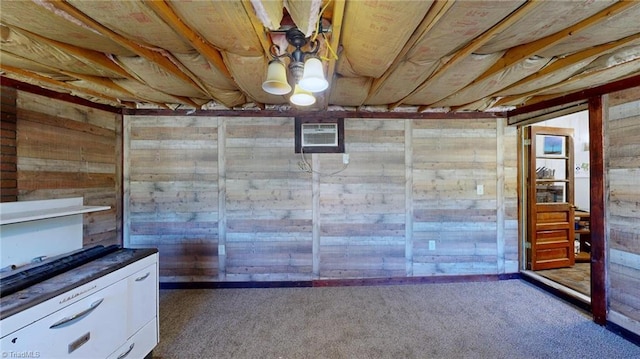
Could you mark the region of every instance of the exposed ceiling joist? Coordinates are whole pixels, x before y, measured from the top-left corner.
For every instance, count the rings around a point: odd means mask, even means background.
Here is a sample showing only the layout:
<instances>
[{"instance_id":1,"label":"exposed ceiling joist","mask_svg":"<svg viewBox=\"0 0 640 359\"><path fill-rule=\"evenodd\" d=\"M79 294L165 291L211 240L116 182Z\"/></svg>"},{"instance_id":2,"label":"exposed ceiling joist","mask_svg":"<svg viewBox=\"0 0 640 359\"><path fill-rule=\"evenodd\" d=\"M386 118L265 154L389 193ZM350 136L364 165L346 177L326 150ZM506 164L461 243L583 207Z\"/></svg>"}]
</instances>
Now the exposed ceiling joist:
<instances>
[{"instance_id":1,"label":"exposed ceiling joist","mask_svg":"<svg viewBox=\"0 0 640 359\"><path fill-rule=\"evenodd\" d=\"M430 30L435 26L438 22L455 3L451 1L436 1L431 7L423 20L415 32L414 32L387 71L380 78L374 79L368 96L361 105L368 102L371 98L377 95L382 86L393 72L405 58L405 57L417 42Z\"/></svg>"},{"instance_id":2,"label":"exposed ceiling joist","mask_svg":"<svg viewBox=\"0 0 640 359\"><path fill-rule=\"evenodd\" d=\"M253 28L257 36L261 46L266 56L270 56L270 51L271 43L265 31L265 28L261 21L255 15L253 10L253 6L249 0L242 0L242 3Z\"/></svg>"},{"instance_id":3,"label":"exposed ceiling joist","mask_svg":"<svg viewBox=\"0 0 640 359\"><path fill-rule=\"evenodd\" d=\"M343 24L345 4L346 0L333 0L332 19L332 29L329 44L330 48L337 53L338 51ZM330 89L334 80L337 59L332 56L326 61L328 62L327 69L327 76L326 76ZM322 108L325 109L329 106L329 95L325 93Z\"/></svg>"},{"instance_id":4,"label":"exposed ceiling joist","mask_svg":"<svg viewBox=\"0 0 640 359\"><path fill-rule=\"evenodd\" d=\"M242 4L246 13L255 32L265 55L265 56L270 57L270 51L271 43L266 34L264 25L262 23L255 14L253 10L253 6L249 0L242 0ZM256 106L262 109L266 109L266 105L254 100ZM252 98L249 92L243 89L243 91L247 97ZM241 89L241 86L238 82L238 85Z\"/></svg>"},{"instance_id":5,"label":"exposed ceiling joist","mask_svg":"<svg viewBox=\"0 0 640 359\"><path fill-rule=\"evenodd\" d=\"M55 47L59 48L68 53L81 60L83 60L93 64L98 67L102 67L115 73L125 78L135 80L134 76L132 75L116 63L109 58L103 53L93 50L82 48L69 44L47 38L22 29L19 30L23 32L28 36Z\"/></svg>"},{"instance_id":6,"label":"exposed ceiling joist","mask_svg":"<svg viewBox=\"0 0 640 359\"><path fill-rule=\"evenodd\" d=\"M540 88L529 92L507 97L500 103L519 102L525 105L529 105L535 102L533 101L526 100L540 94L541 94L578 82L586 80L590 77L598 75L611 70L619 66L626 66L633 63L640 64L640 58L634 60L613 66L599 69L592 71L578 74L558 83ZM553 94L548 97L539 97L539 101L547 100L548 99L558 95Z\"/></svg>"},{"instance_id":7,"label":"exposed ceiling joist","mask_svg":"<svg viewBox=\"0 0 640 359\"><path fill-rule=\"evenodd\" d=\"M67 76L74 79L78 79L86 81L100 86L126 95L133 99L137 98L140 99L140 97L135 95L131 93L127 90L119 86L109 79L103 77L83 74L76 73L61 69L55 68L51 66L28 59L15 54L12 55L19 58L23 61L36 65L40 67L48 69L51 73L55 73ZM34 72L29 72L32 74Z\"/></svg>"},{"instance_id":8,"label":"exposed ceiling joist","mask_svg":"<svg viewBox=\"0 0 640 359\"><path fill-rule=\"evenodd\" d=\"M156 64L165 70L193 87L204 94L208 94L208 90L203 86L196 76L192 74L187 70L178 66L177 61L173 61L167 57L167 51L160 49L157 51L148 46L144 46L115 32L91 18L65 1L59 1L45 0L45 2L66 13L119 44L140 56Z\"/></svg>"},{"instance_id":9,"label":"exposed ceiling joist","mask_svg":"<svg viewBox=\"0 0 640 359\"><path fill-rule=\"evenodd\" d=\"M433 0L403 5L394 0L349 3L345 0L296 0L187 1L172 0L108 1L39 0L5 2L0 13L3 63L33 74L37 74L83 88L76 91L83 97L87 88L109 98L118 97L117 107L134 100L139 107L149 108L148 104L175 109L183 105L190 108L213 110L224 108L238 110L256 109L285 111L292 106L287 103L288 96L269 95L261 87L271 55L271 42L281 40L271 32L294 25L312 31L318 17L332 24L332 32L320 34L324 39L321 50L329 88L318 94L316 103L304 109L308 112L347 111L396 113L433 112L501 111L503 106L515 106L572 91L587 89L640 73L640 69L633 60L640 57L640 1L552 1L528 0L478 1ZM623 62L629 63L591 77L585 74ZM549 87L570 78L565 87ZM11 78L32 79L22 75L8 73ZM94 101L102 103L100 98L90 95Z\"/></svg>"},{"instance_id":10,"label":"exposed ceiling joist","mask_svg":"<svg viewBox=\"0 0 640 359\"><path fill-rule=\"evenodd\" d=\"M619 40L586 49L586 50L578 52L557 60L539 71L526 77L521 80L498 91L489 96L495 97L500 92L508 91L510 89L528 84L555 72L568 67L576 63L590 58L594 58L600 55L624 46L640 39L640 34L636 34ZM506 98L501 98L495 104L495 106L501 106L510 101Z\"/></svg>"},{"instance_id":11,"label":"exposed ceiling joist","mask_svg":"<svg viewBox=\"0 0 640 359\"><path fill-rule=\"evenodd\" d=\"M120 75L124 78L146 85L142 80L129 73L102 53L96 51L80 48L73 45L63 43L40 36L21 29L27 35L45 43L55 46L64 50L78 59L91 63L98 67L102 67ZM109 78L80 74L79 73L53 67L43 63L21 57L14 54L14 56L19 57L24 61L33 63L39 66L47 68L53 72L89 82L126 95L133 99L154 104L164 108L169 108L166 104L151 100L143 94L134 94L113 82L113 80ZM167 94L167 96L174 98L177 102L190 105L198 108L198 104L186 97L178 96ZM119 101L127 106L131 105L128 101Z\"/></svg>"},{"instance_id":12,"label":"exposed ceiling joist","mask_svg":"<svg viewBox=\"0 0 640 359\"><path fill-rule=\"evenodd\" d=\"M494 37L501 32L519 20L536 7L542 2L534 2L528 2L518 8L517 10L487 31L474 39L457 52L445 63L440 67L428 78L424 81L409 94L399 101L391 105L389 109L394 109L401 105L407 98L416 93L431 85L447 71L456 64L470 55L479 48L488 42ZM426 109L422 107L417 110L420 112Z\"/></svg>"},{"instance_id":13,"label":"exposed ceiling joist","mask_svg":"<svg viewBox=\"0 0 640 359\"><path fill-rule=\"evenodd\" d=\"M146 6L150 8L201 54L223 74L230 79L232 78L231 74L228 69L219 50L214 47L209 43L199 34L183 22L169 5L164 1L157 1L143 0Z\"/></svg>"},{"instance_id":14,"label":"exposed ceiling joist","mask_svg":"<svg viewBox=\"0 0 640 359\"><path fill-rule=\"evenodd\" d=\"M462 91L477 83L497 74L498 73L536 55L567 38L571 36L575 37L578 33L606 20L632 6L637 5L637 3L630 1L621 1L573 25L553 34L532 42L514 47L510 49L495 63L481 75L461 90Z\"/></svg>"},{"instance_id":15,"label":"exposed ceiling joist","mask_svg":"<svg viewBox=\"0 0 640 359\"><path fill-rule=\"evenodd\" d=\"M66 89L75 93L85 94L91 96L105 100L114 104L121 102L117 98L111 97L95 91L75 86L62 81L55 80L32 72L17 68L8 65L0 64L0 70L8 73L12 73L34 81L37 83L43 83L58 88Z\"/></svg>"}]
</instances>

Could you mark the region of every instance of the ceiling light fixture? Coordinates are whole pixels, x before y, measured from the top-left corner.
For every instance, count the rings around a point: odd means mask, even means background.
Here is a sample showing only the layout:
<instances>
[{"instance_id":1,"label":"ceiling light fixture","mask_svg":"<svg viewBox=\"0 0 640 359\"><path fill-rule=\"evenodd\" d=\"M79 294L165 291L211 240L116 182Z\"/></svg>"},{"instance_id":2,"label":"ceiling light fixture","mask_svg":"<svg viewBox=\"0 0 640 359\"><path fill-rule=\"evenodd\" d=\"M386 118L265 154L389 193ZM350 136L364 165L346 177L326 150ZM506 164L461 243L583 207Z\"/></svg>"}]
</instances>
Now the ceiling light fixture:
<instances>
[{"instance_id":1,"label":"ceiling light fixture","mask_svg":"<svg viewBox=\"0 0 640 359\"><path fill-rule=\"evenodd\" d=\"M312 93L324 91L328 88L328 81L325 79L323 65L317 55L320 45L318 40L308 40L300 30L294 27L286 31L286 40L296 49L291 53L286 52L282 54L278 54L280 50L279 46L275 44L271 46L270 51L273 58L269 63L267 71L267 78L262 85L263 90L271 94L278 95L284 95L289 93L292 89L288 82L285 65L281 59L287 56L290 60L288 67L293 79L294 87L290 102L299 106L308 106L314 104L316 100ZM310 50L305 52L302 49L308 42Z\"/></svg>"}]
</instances>

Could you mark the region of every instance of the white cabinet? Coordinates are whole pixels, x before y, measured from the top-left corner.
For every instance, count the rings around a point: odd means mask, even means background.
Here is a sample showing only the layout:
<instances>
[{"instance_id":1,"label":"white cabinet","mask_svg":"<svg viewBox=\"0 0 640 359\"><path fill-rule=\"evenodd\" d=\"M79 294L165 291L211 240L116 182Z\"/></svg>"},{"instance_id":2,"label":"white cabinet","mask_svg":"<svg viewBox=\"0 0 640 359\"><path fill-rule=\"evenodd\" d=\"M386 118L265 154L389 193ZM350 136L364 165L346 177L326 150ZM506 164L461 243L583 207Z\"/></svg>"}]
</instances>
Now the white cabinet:
<instances>
[{"instance_id":1,"label":"white cabinet","mask_svg":"<svg viewBox=\"0 0 640 359\"><path fill-rule=\"evenodd\" d=\"M127 332L128 336L132 336L138 330L151 320L157 316L157 309L155 305L150 305L149 294L157 291L158 282L158 278L155 264L147 267L128 277L128 299Z\"/></svg>"},{"instance_id":2,"label":"white cabinet","mask_svg":"<svg viewBox=\"0 0 640 359\"><path fill-rule=\"evenodd\" d=\"M126 282L120 281L94 294L45 317L22 329L3 338L1 345L3 353L19 353L37 350L40 356L44 358L93 358L106 357L112 352L109 348L115 348L127 339L125 335L126 322L124 316L119 317L114 314L122 311L126 306L125 296L126 292Z\"/></svg>"},{"instance_id":3,"label":"white cabinet","mask_svg":"<svg viewBox=\"0 0 640 359\"><path fill-rule=\"evenodd\" d=\"M158 254L156 249L118 249L81 266L0 298L0 355L4 358L118 358L142 358L151 352L158 342ZM63 256L82 248L83 213L110 209L108 207L84 206L82 197L65 199L0 203L0 223L2 235L0 239L0 268L27 265L35 258Z\"/></svg>"},{"instance_id":4,"label":"white cabinet","mask_svg":"<svg viewBox=\"0 0 640 359\"><path fill-rule=\"evenodd\" d=\"M157 329L158 323L155 317L141 329L117 350L108 357L108 359L142 358L146 356L158 343L158 334Z\"/></svg>"},{"instance_id":5,"label":"white cabinet","mask_svg":"<svg viewBox=\"0 0 640 359\"><path fill-rule=\"evenodd\" d=\"M144 358L158 343L158 278L157 274L158 256L156 252L80 286L3 319L0 323L2 334L0 341L0 350L5 357L72 358Z\"/></svg>"}]
</instances>

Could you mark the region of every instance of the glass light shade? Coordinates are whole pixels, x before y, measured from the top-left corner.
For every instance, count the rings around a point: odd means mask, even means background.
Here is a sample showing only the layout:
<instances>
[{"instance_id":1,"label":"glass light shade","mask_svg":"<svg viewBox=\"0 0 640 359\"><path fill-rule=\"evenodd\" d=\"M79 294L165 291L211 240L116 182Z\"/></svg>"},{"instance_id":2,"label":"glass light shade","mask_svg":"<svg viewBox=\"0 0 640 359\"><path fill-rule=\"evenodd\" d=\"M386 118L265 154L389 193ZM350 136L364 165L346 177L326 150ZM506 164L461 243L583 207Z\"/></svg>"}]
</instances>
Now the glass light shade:
<instances>
[{"instance_id":1,"label":"glass light shade","mask_svg":"<svg viewBox=\"0 0 640 359\"><path fill-rule=\"evenodd\" d=\"M263 90L271 94L278 95L283 95L291 92L291 86L288 84L286 76L286 69L284 63L278 60L273 60L269 62L267 73L267 79L263 82L262 86Z\"/></svg>"},{"instance_id":2,"label":"glass light shade","mask_svg":"<svg viewBox=\"0 0 640 359\"><path fill-rule=\"evenodd\" d=\"M296 105L301 106L310 106L316 102L315 98L311 92L303 89L298 85L296 85L293 94L290 98L290 102Z\"/></svg>"},{"instance_id":3,"label":"glass light shade","mask_svg":"<svg viewBox=\"0 0 640 359\"><path fill-rule=\"evenodd\" d=\"M304 67L303 76L299 83L300 86L304 89L311 92L320 92L326 90L328 87L328 83L324 76L324 70L321 62L318 58L312 57L305 61Z\"/></svg>"}]
</instances>

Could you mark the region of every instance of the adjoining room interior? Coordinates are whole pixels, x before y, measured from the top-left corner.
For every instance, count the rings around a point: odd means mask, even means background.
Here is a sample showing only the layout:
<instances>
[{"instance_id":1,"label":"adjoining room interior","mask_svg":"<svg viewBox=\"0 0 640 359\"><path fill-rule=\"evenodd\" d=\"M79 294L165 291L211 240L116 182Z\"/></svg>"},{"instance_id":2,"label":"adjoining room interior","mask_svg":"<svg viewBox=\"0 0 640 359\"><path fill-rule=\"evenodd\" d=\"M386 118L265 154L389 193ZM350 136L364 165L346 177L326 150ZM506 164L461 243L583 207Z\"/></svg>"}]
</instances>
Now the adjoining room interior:
<instances>
[{"instance_id":1,"label":"adjoining room interior","mask_svg":"<svg viewBox=\"0 0 640 359\"><path fill-rule=\"evenodd\" d=\"M334 357L352 357L361 344L394 357L436 357L485 350L486 357L565 357L574 354L640 357L640 106L640 1L445 1L347 0L139 1L2 1L0 8L1 161L0 172L0 353L42 357L119 358L181 357L178 348L190 348L194 357L263 357L273 341L282 347L273 357L294 357L294 342L308 350L299 357L331 357L332 343L345 343ZM363 306L385 321L384 332L376 333ZM553 332L572 336L564 349L551 346ZM326 318L339 318L339 328Z\"/></svg>"},{"instance_id":2,"label":"adjoining room interior","mask_svg":"<svg viewBox=\"0 0 640 359\"><path fill-rule=\"evenodd\" d=\"M570 187L573 191L574 231L574 238L573 247L574 259L571 264L552 269L533 270L536 273L582 295L576 296L590 302L591 284L591 273L590 256L591 248L589 214L590 207L589 146L589 127L588 111L583 110L566 115L538 122L529 126L556 128L567 128L572 130L571 136L573 152L565 155L571 156L573 176ZM564 178L562 172L564 168L553 160L538 161L536 165L538 179L543 171L549 172L551 177ZM560 187L547 184L539 184L537 191L537 202L561 202L566 200L566 196L554 199L558 194L549 191L549 187L556 188ZM548 143L540 142L554 138L546 136L538 136L539 145L543 146Z\"/></svg>"}]
</instances>

